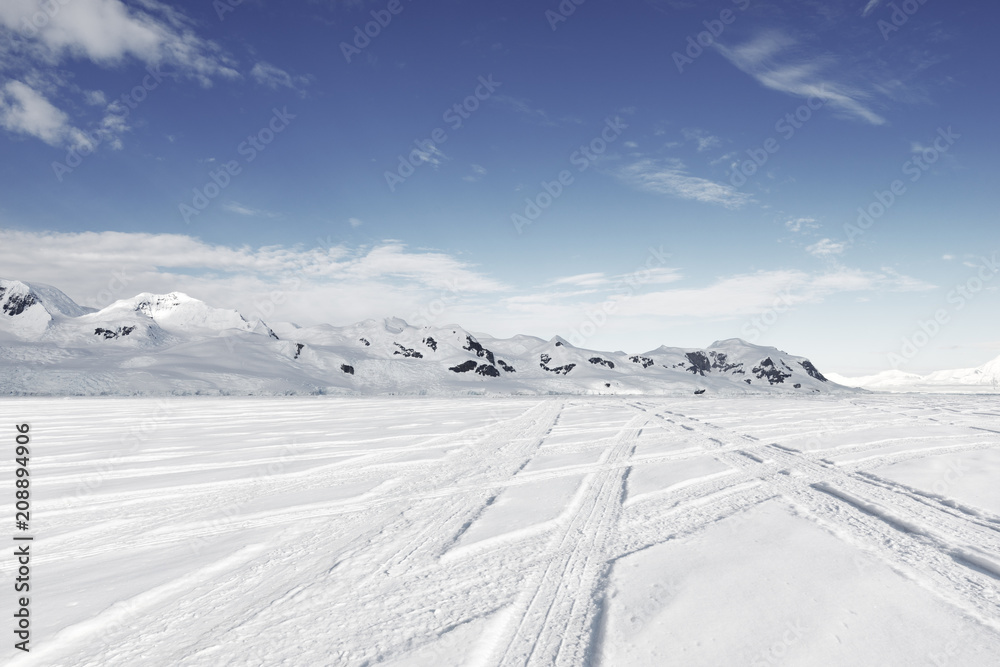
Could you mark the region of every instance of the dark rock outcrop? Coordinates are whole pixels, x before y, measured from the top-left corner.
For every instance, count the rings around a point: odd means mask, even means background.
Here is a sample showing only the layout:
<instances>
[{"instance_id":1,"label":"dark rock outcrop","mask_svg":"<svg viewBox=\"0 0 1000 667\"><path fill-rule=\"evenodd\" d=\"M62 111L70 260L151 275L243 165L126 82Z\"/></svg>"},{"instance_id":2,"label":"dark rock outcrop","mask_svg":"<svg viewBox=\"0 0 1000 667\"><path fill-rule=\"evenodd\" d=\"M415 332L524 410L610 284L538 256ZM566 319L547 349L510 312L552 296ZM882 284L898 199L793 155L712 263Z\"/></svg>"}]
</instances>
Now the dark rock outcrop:
<instances>
[{"instance_id":1,"label":"dark rock outcrop","mask_svg":"<svg viewBox=\"0 0 1000 667\"><path fill-rule=\"evenodd\" d=\"M654 364L653 360L647 357L642 357L637 355L629 358L632 363L641 364L644 369Z\"/></svg>"},{"instance_id":2,"label":"dark rock outcrop","mask_svg":"<svg viewBox=\"0 0 1000 667\"><path fill-rule=\"evenodd\" d=\"M33 295L29 294L11 296L3 306L3 312L12 317L20 314L37 302ZM0 296L1 298L6 290L0 287Z\"/></svg>"},{"instance_id":3,"label":"dark rock outcrop","mask_svg":"<svg viewBox=\"0 0 1000 667\"><path fill-rule=\"evenodd\" d=\"M114 330L102 328L95 328L95 335L100 335L104 337L104 339L118 339L116 338L127 336L135 330L136 326L126 326L120 327Z\"/></svg>"},{"instance_id":4,"label":"dark rock outcrop","mask_svg":"<svg viewBox=\"0 0 1000 667\"><path fill-rule=\"evenodd\" d=\"M485 348L477 341L469 335L467 335L467 342L466 346L462 346L464 350L475 352L480 357L485 357L491 364L495 363L494 355L491 351Z\"/></svg>"},{"instance_id":5,"label":"dark rock outcrop","mask_svg":"<svg viewBox=\"0 0 1000 667\"><path fill-rule=\"evenodd\" d=\"M609 368L614 369L615 364L609 360L606 360L599 357L591 357L588 361L593 364L598 365L602 365Z\"/></svg>"},{"instance_id":6,"label":"dark rock outcrop","mask_svg":"<svg viewBox=\"0 0 1000 667\"><path fill-rule=\"evenodd\" d=\"M686 357L691 364L691 368L686 369L693 373L704 376L706 371L711 372L711 363L707 356L702 352L686 352Z\"/></svg>"},{"instance_id":7,"label":"dark rock outcrop","mask_svg":"<svg viewBox=\"0 0 1000 667\"><path fill-rule=\"evenodd\" d=\"M393 352L394 355L401 355L406 358L423 358L423 354L410 348L406 348L406 347L398 343L393 342L399 349Z\"/></svg>"},{"instance_id":8,"label":"dark rock outcrop","mask_svg":"<svg viewBox=\"0 0 1000 667\"><path fill-rule=\"evenodd\" d=\"M769 356L757 366L751 369L758 379L767 379L770 385L783 383L786 378L791 377L791 373L784 373L776 366Z\"/></svg>"},{"instance_id":9,"label":"dark rock outcrop","mask_svg":"<svg viewBox=\"0 0 1000 667\"><path fill-rule=\"evenodd\" d=\"M828 379L823 376L810 361L806 360L799 363L809 375L815 379L825 382L828 382Z\"/></svg>"}]
</instances>

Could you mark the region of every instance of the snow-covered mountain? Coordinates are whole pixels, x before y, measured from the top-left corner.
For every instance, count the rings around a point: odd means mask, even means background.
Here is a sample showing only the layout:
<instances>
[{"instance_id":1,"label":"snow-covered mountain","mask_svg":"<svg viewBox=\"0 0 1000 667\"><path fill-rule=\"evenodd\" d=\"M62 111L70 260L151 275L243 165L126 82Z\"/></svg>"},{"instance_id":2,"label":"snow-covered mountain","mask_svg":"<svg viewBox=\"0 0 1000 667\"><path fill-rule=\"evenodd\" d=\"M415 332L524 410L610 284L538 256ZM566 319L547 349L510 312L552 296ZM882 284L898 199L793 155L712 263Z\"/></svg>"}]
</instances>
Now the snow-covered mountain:
<instances>
[{"instance_id":1,"label":"snow-covered mountain","mask_svg":"<svg viewBox=\"0 0 1000 667\"><path fill-rule=\"evenodd\" d=\"M989 392L1000 391L1000 357L976 368L960 369L936 371L927 375L920 375L897 370L888 370L874 375L851 378L829 373L830 379L842 385L880 391L915 392Z\"/></svg>"},{"instance_id":2,"label":"snow-covered mountain","mask_svg":"<svg viewBox=\"0 0 1000 667\"><path fill-rule=\"evenodd\" d=\"M550 340L524 335L503 339L473 334L456 325L414 327L395 317L343 326L308 326L247 320L238 311L215 308L182 293L142 294L116 302L98 311L81 307L60 291L46 285L0 280L0 394L263 394L308 393L689 394L785 393L806 394L853 391L829 381L807 359L735 339L717 341L704 350L664 347L638 354L597 351L575 347L559 336Z\"/></svg>"}]
</instances>

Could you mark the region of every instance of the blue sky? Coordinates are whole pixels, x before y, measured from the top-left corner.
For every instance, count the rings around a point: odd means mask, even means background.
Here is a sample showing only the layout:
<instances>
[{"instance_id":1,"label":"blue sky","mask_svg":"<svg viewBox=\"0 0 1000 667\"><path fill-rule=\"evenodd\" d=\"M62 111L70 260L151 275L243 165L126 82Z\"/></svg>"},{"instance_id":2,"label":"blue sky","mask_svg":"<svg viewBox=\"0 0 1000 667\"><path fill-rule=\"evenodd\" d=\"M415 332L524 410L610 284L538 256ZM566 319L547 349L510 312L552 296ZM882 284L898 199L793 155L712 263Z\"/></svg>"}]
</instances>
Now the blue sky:
<instances>
[{"instance_id":1,"label":"blue sky","mask_svg":"<svg viewBox=\"0 0 1000 667\"><path fill-rule=\"evenodd\" d=\"M991 261L1000 250L997 211L996 41L990 29L1000 11L985 3L852 1L792 2L646 0L629 2L445 2L221 0L214 3L100 0L6 0L0 11L0 276L54 284L85 305L101 306L141 291L178 291L268 319L341 324L393 314L424 325L457 322L474 331L564 336L587 347L641 351L665 344L695 347L734 335L812 357L822 369L855 375L896 367L911 371L978 365L1000 354L996 281Z\"/></svg>"}]
</instances>

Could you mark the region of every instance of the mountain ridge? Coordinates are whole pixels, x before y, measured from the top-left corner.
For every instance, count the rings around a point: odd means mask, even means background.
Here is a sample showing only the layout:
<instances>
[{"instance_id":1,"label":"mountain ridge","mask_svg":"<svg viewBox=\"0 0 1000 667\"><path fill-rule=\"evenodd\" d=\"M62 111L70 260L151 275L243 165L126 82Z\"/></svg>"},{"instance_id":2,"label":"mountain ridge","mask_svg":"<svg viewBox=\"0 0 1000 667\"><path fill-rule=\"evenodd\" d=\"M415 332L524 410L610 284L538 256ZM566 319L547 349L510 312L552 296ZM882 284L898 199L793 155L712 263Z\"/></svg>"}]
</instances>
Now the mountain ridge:
<instances>
[{"instance_id":1,"label":"mountain ridge","mask_svg":"<svg viewBox=\"0 0 1000 667\"><path fill-rule=\"evenodd\" d=\"M856 391L827 380L808 359L737 339L723 339L704 349L661 346L641 354L579 348L558 335L547 340L522 333L505 339L473 334L456 324L416 327L395 316L340 326L325 324L303 327L290 323L268 324L259 319L251 321L234 309L216 308L182 292L142 293L97 310L81 307L53 286L0 279L0 392L10 395L309 394L679 394L819 394Z\"/></svg>"}]
</instances>

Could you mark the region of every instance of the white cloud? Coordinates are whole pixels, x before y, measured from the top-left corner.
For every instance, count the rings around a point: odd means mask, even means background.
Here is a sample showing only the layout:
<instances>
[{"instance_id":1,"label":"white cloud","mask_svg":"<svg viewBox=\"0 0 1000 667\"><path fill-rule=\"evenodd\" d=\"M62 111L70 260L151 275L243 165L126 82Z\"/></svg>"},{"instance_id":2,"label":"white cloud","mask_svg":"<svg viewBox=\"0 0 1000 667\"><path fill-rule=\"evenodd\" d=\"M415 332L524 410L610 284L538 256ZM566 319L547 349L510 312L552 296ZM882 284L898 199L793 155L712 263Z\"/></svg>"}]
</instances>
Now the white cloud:
<instances>
[{"instance_id":1,"label":"white cloud","mask_svg":"<svg viewBox=\"0 0 1000 667\"><path fill-rule=\"evenodd\" d=\"M94 106L98 106L103 107L107 105L107 100L103 91L97 90L92 91L84 91L84 98L87 104Z\"/></svg>"},{"instance_id":2,"label":"white cloud","mask_svg":"<svg viewBox=\"0 0 1000 667\"><path fill-rule=\"evenodd\" d=\"M357 228L363 225L363 221L355 217L348 218L348 222L352 228Z\"/></svg>"},{"instance_id":3,"label":"white cloud","mask_svg":"<svg viewBox=\"0 0 1000 667\"><path fill-rule=\"evenodd\" d=\"M191 78L208 87L215 78L239 78L234 61L216 44L197 36L192 21L179 11L157 0L139 0L127 4L121 0L7 0L0 3L0 73L7 81L0 107L3 128L13 133L33 136L53 146L94 148L104 140L113 148L121 148L121 136L128 128L124 122L125 108L119 100L109 103L102 91L80 89L70 83L72 79L57 69L64 61L86 60L102 68L116 68L135 60L157 72L156 81L164 77ZM78 110L80 102L88 106L105 108L103 117L80 121L91 113ZM145 72L126 82L129 89L148 78ZM62 99L74 95L76 100Z\"/></svg>"},{"instance_id":4,"label":"white cloud","mask_svg":"<svg viewBox=\"0 0 1000 667\"><path fill-rule=\"evenodd\" d=\"M14 80L7 83L0 94L0 124L7 130L13 133L33 136L52 146L60 146L73 131L67 114L55 107L40 93L21 81Z\"/></svg>"},{"instance_id":5,"label":"white cloud","mask_svg":"<svg viewBox=\"0 0 1000 667\"><path fill-rule=\"evenodd\" d=\"M230 247L209 244L193 237L176 234L26 232L0 229L0 277L47 283L63 290L82 305L99 306L146 291L157 293L182 291L219 307L238 308L245 316L274 321L288 320L304 325L322 323L343 324L395 315L420 325L454 323L497 334L568 335L610 301L616 305L601 336L608 344L620 347L643 330L656 337L668 335L669 326L692 323L704 326L709 335L718 329L717 321L735 321L767 310L779 296L788 305L819 302L829 295L848 292L863 296L878 292L897 292L933 289L931 285L886 269L874 273L841 267L819 273L787 270L723 276L703 285L673 285L685 280L679 269L649 264L629 274L584 273L558 278L542 289L516 289L493 279L470 264L445 253L413 250L398 242L386 241L371 247L349 247L318 239L316 247Z\"/></svg>"},{"instance_id":6,"label":"white cloud","mask_svg":"<svg viewBox=\"0 0 1000 667\"><path fill-rule=\"evenodd\" d=\"M788 230L792 232L797 233L805 229L816 229L820 226L816 219L807 217L802 218L790 219L785 222L785 225Z\"/></svg>"},{"instance_id":7,"label":"white cloud","mask_svg":"<svg viewBox=\"0 0 1000 667\"><path fill-rule=\"evenodd\" d=\"M241 215L251 217L263 217L272 218L279 217L278 214L268 211L262 209L258 209L246 206L234 201L230 201L222 207L224 210Z\"/></svg>"},{"instance_id":8,"label":"white cloud","mask_svg":"<svg viewBox=\"0 0 1000 667\"><path fill-rule=\"evenodd\" d=\"M604 273L596 272L558 278L552 282L553 286L565 285L582 286L595 286L608 284L611 280Z\"/></svg>"},{"instance_id":9,"label":"white cloud","mask_svg":"<svg viewBox=\"0 0 1000 667\"><path fill-rule=\"evenodd\" d=\"M953 261L955 258L955 256L951 254L945 254L942 256L942 260L947 261Z\"/></svg>"},{"instance_id":10,"label":"white cloud","mask_svg":"<svg viewBox=\"0 0 1000 667\"><path fill-rule=\"evenodd\" d=\"M426 303L447 293L471 300L505 290L507 286L477 271L473 266L444 253L411 250L399 242L384 242L373 247L351 248L341 245L328 245L320 239L314 248L271 246L255 248L211 245L191 236L175 234L146 234L111 232L64 233L0 230L0 265L3 277L41 282L57 286L83 305L100 306L109 304L108 287L117 271L129 278L125 287L114 293L113 299L125 298L144 291L158 292L181 291L219 306L236 307L250 317L261 300L276 289L288 292L275 317L309 324L325 322L344 323L389 315L410 316L417 304Z\"/></svg>"},{"instance_id":11,"label":"white cloud","mask_svg":"<svg viewBox=\"0 0 1000 667\"><path fill-rule=\"evenodd\" d=\"M463 176L463 180L470 182L479 182L488 172L483 166L476 164L472 164L471 167L473 173Z\"/></svg>"},{"instance_id":12,"label":"white cloud","mask_svg":"<svg viewBox=\"0 0 1000 667\"><path fill-rule=\"evenodd\" d=\"M719 205L732 209L739 208L752 201L752 197L728 185L689 175L684 164L678 159L655 160L646 158L620 169L617 174L622 180L636 188L650 192Z\"/></svg>"},{"instance_id":13,"label":"white cloud","mask_svg":"<svg viewBox=\"0 0 1000 667\"><path fill-rule=\"evenodd\" d=\"M74 0L62 2L47 0L22 0L22 2L0 2L0 26L8 29L14 38L26 41L42 50L37 55L55 65L67 58L86 58L99 65L114 66L129 58L134 58L148 65L172 65L178 67L180 74L194 76L207 85L211 76L239 77L230 60L216 44L198 37L192 29L193 22L177 10L156 0L145 0L128 6L120 0ZM38 14L48 18L33 30L24 30L24 20Z\"/></svg>"},{"instance_id":14,"label":"white cloud","mask_svg":"<svg viewBox=\"0 0 1000 667\"><path fill-rule=\"evenodd\" d=\"M412 152L415 153L420 161L430 164L436 169L445 161L449 159L447 155L442 152L437 146L428 143L427 150L423 150L419 148L415 148Z\"/></svg>"},{"instance_id":15,"label":"white cloud","mask_svg":"<svg viewBox=\"0 0 1000 667\"><path fill-rule=\"evenodd\" d=\"M716 42L714 46L723 56L739 69L756 79L762 86L800 98L819 98L831 107L845 114L859 118L875 125L885 124L885 119L869 108L865 102L870 95L854 87L836 81L824 73L835 64L828 58L814 58L810 61L794 60L790 54L797 45L794 40L777 31L765 31L750 41L739 46L730 48Z\"/></svg>"},{"instance_id":16,"label":"white cloud","mask_svg":"<svg viewBox=\"0 0 1000 667\"><path fill-rule=\"evenodd\" d=\"M269 63L261 61L255 64L250 73L251 77L259 84L274 89L281 87L289 88L300 93L304 93L303 89L310 81L308 77L299 76L293 77L286 71Z\"/></svg>"},{"instance_id":17,"label":"white cloud","mask_svg":"<svg viewBox=\"0 0 1000 667\"><path fill-rule=\"evenodd\" d=\"M697 151L701 152L722 146L722 142L719 138L708 133L703 130L695 128L686 128L682 130L682 134L687 141L693 141L697 143Z\"/></svg>"},{"instance_id":18,"label":"white cloud","mask_svg":"<svg viewBox=\"0 0 1000 667\"><path fill-rule=\"evenodd\" d=\"M779 297L788 305L819 302L825 297L834 293L883 291L896 292L924 291L934 289L933 285L908 277L889 272L876 273L852 269L842 268L820 274L783 270L767 271L721 278L711 285L697 288L682 288L652 292L622 299L619 310L623 315L668 317L731 318L757 314L769 309Z\"/></svg>"},{"instance_id":19,"label":"white cloud","mask_svg":"<svg viewBox=\"0 0 1000 667\"><path fill-rule=\"evenodd\" d=\"M867 17L881 4L882 0L870 0L866 5L862 11L862 16Z\"/></svg>"},{"instance_id":20,"label":"white cloud","mask_svg":"<svg viewBox=\"0 0 1000 667\"><path fill-rule=\"evenodd\" d=\"M806 251L811 254L818 257L825 257L840 254L846 249L845 243L835 242L828 238L825 238L807 247Z\"/></svg>"}]
</instances>

